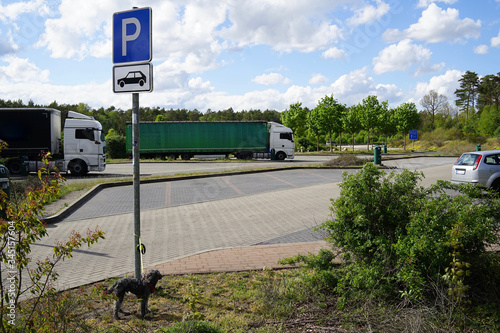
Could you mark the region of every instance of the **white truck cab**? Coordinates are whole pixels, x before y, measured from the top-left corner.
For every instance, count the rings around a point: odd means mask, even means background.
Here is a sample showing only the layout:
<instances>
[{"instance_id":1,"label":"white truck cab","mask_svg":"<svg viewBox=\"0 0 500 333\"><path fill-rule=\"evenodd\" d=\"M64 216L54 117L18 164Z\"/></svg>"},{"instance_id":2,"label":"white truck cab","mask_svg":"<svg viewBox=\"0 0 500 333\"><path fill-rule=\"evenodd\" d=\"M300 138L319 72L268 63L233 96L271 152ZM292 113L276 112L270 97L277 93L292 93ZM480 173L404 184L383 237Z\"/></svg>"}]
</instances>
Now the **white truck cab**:
<instances>
[{"instance_id":1,"label":"white truck cab","mask_svg":"<svg viewBox=\"0 0 500 333\"><path fill-rule=\"evenodd\" d=\"M64 127L64 157L65 169L75 175L84 175L90 171L104 171L106 164L106 146L102 129L102 125L92 117L81 114L73 111L69 111Z\"/></svg>"},{"instance_id":2,"label":"white truck cab","mask_svg":"<svg viewBox=\"0 0 500 333\"><path fill-rule=\"evenodd\" d=\"M290 159L294 159L294 153L295 147L293 131L289 128L281 124L274 122L270 122L270 127L269 131L270 139L269 149L271 150L274 149L275 155L275 160L283 160L286 158Z\"/></svg>"}]
</instances>

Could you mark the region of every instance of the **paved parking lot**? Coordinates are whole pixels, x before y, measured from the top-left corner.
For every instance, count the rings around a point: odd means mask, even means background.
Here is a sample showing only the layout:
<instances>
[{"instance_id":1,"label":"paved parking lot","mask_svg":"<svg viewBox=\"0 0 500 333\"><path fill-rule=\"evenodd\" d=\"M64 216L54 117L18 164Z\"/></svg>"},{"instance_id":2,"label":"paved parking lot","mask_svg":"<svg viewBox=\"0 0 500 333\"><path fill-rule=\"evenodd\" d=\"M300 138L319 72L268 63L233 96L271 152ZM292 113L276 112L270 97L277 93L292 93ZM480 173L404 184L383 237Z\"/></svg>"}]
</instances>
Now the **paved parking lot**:
<instances>
[{"instance_id":1,"label":"paved parking lot","mask_svg":"<svg viewBox=\"0 0 500 333\"><path fill-rule=\"evenodd\" d=\"M141 210L157 209L224 199L270 192L341 181L343 170L335 169L299 169L295 170L288 170L238 175L212 177L186 180L141 184ZM103 189L83 206L68 217L65 221L71 221L133 212L133 189L131 185ZM349 170L350 173L356 170Z\"/></svg>"},{"instance_id":2,"label":"paved parking lot","mask_svg":"<svg viewBox=\"0 0 500 333\"><path fill-rule=\"evenodd\" d=\"M310 241L311 228L320 224L330 216L330 199L338 196L342 170L308 169L270 172L248 175L229 176L225 175L188 181L172 181L141 186L141 239L148 249L143 259L145 268L217 249L240 248L261 244L299 242ZM73 258L60 264L58 270L60 277L56 286L61 289L73 287L128 273L133 271L134 261L132 190L131 186L111 188L101 192L66 220L49 226L49 237L33 247L35 259L41 259L51 255L54 242L58 240L64 241L73 230L83 233L98 226L106 233L106 238L89 249L85 248L75 251ZM448 179L452 159L432 159L434 166L422 168L426 176L423 184L429 184L438 179ZM412 163L425 166L427 162L417 160ZM400 166L407 162L398 161Z\"/></svg>"}]
</instances>

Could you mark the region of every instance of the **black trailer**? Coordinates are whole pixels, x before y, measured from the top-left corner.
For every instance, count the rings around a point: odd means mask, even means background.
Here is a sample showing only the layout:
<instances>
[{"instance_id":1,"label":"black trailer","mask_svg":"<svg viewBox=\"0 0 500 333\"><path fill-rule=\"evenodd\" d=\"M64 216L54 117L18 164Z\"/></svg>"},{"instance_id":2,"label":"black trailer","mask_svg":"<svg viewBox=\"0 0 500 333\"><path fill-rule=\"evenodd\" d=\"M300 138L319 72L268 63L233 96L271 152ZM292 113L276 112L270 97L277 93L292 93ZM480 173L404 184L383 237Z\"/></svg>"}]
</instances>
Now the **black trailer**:
<instances>
[{"instance_id":1,"label":"black trailer","mask_svg":"<svg viewBox=\"0 0 500 333\"><path fill-rule=\"evenodd\" d=\"M0 139L5 141L9 147L0 151L0 157L18 157L25 156L29 158L36 158L43 152L51 152L54 157L62 153L61 140L61 111L48 108L0 108Z\"/></svg>"}]
</instances>

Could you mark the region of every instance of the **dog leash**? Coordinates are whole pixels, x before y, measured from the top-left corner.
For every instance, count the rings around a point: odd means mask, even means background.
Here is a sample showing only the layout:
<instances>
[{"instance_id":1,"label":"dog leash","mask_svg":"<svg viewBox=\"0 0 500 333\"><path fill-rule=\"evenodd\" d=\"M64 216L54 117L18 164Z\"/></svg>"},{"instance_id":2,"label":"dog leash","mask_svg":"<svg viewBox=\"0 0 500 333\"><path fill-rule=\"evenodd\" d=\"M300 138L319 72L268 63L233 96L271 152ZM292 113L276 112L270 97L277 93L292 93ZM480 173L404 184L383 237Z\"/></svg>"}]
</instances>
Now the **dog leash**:
<instances>
[{"instance_id":1,"label":"dog leash","mask_svg":"<svg viewBox=\"0 0 500 333\"><path fill-rule=\"evenodd\" d=\"M134 236L138 237L139 243L137 246L137 251L139 251L142 255L140 256L140 260L141 274L143 278L144 276L143 261L142 254L143 256L146 252L146 248L145 246L141 241L141 237L138 235L134 234Z\"/></svg>"}]
</instances>

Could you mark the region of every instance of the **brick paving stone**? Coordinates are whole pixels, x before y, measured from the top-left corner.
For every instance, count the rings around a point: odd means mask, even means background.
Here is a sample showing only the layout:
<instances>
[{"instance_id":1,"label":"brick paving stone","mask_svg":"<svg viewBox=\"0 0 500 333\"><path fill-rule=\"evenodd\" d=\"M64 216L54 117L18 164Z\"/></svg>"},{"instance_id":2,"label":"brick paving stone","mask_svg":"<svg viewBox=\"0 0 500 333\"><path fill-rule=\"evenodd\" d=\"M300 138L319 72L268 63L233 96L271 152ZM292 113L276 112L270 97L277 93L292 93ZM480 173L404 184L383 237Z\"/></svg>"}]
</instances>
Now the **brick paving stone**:
<instances>
[{"instance_id":1,"label":"brick paving stone","mask_svg":"<svg viewBox=\"0 0 500 333\"><path fill-rule=\"evenodd\" d=\"M289 267L278 264L279 260L299 254L307 254L312 253L316 254L322 249L330 249L330 244L324 241L317 241L315 242L288 244L258 245L254 246L225 249L209 251L149 267L145 270L155 269L159 270L162 274L199 274L215 272L229 272L251 270L259 270L267 268L275 269Z\"/></svg>"}]
</instances>

